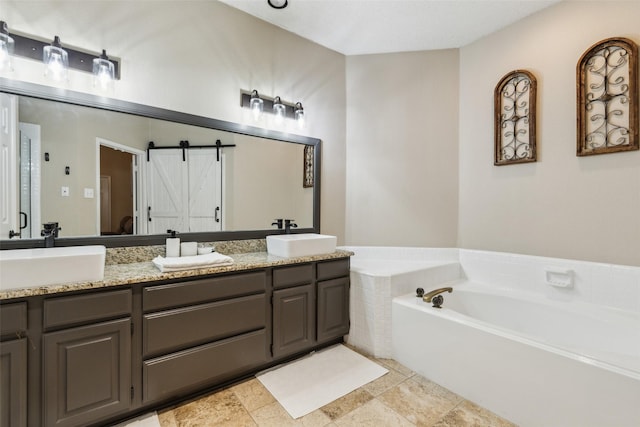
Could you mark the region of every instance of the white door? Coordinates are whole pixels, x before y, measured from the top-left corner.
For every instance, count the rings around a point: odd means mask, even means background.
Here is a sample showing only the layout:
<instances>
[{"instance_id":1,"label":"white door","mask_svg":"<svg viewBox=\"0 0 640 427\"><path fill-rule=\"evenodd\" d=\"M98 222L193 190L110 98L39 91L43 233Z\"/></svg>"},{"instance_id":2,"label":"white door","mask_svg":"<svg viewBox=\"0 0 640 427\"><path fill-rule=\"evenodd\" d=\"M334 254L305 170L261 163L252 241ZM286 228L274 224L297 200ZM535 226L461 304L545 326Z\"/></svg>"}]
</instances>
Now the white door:
<instances>
[{"instance_id":1,"label":"white door","mask_svg":"<svg viewBox=\"0 0 640 427\"><path fill-rule=\"evenodd\" d=\"M40 143L41 126L36 124L26 123L19 122L20 146L19 172L20 176L20 196L19 219L21 230L21 239L40 238L41 215L40 206L41 184Z\"/></svg>"},{"instance_id":2,"label":"white door","mask_svg":"<svg viewBox=\"0 0 640 427\"><path fill-rule=\"evenodd\" d=\"M189 231L195 232L218 231L222 230L222 211L221 198L222 161L217 158L215 149L192 149L188 151L189 187L189 209L188 213L189 219Z\"/></svg>"},{"instance_id":3,"label":"white door","mask_svg":"<svg viewBox=\"0 0 640 427\"><path fill-rule=\"evenodd\" d=\"M18 126L18 100L16 96L4 93L0 93L0 239L9 239L11 231L18 233L20 226L18 220L19 199L18 198L18 155L17 151L18 139L17 132Z\"/></svg>"},{"instance_id":4,"label":"white door","mask_svg":"<svg viewBox=\"0 0 640 427\"><path fill-rule=\"evenodd\" d=\"M169 229L184 232L188 231L188 171L187 162L183 160L181 149L150 150L147 172L148 176L147 181L148 192L147 197L148 223L148 233L153 234L164 234Z\"/></svg>"}]
</instances>

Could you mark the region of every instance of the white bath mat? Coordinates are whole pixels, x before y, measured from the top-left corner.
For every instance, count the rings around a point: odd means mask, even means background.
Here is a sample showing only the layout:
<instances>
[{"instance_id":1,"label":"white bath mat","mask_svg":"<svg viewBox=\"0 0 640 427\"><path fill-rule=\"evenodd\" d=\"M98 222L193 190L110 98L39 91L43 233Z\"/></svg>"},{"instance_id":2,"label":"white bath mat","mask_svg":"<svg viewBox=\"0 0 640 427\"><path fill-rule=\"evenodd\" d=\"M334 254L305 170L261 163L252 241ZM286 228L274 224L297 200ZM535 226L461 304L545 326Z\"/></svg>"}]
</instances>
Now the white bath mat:
<instances>
[{"instance_id":1,"label":"white bath mat","mask_svg":"<svg viewBox=\"0 0 640 427\"><path fill-rule=\"evenodd\" d=\"M263 384L294 419L301 417L339 398L385 374L388 370L342 345L337 345L269 371L257 374L257 379Z\"/></svg>"},{"instance_id":2,"label":"white bath mat","mask_svg":"<svg viewBox=\"0 0 640 427\"><path fill-rule=\"evenodd\" d=\"M129 420L123 423L119 424L113 427L160 427L160 423L156 412L152 412L141 416L134 419Z\"/></svg>"}]
</instances>

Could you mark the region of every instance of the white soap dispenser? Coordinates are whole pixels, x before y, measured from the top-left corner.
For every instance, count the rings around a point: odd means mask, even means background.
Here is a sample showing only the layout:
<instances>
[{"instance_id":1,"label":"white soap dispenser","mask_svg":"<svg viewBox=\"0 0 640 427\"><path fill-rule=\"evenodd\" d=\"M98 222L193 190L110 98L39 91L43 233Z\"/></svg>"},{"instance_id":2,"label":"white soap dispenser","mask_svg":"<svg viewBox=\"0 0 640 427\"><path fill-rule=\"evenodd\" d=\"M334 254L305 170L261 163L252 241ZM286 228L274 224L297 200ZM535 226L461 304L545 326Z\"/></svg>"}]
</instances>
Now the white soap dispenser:
<instances>
[{"instance_id":1,"label":"white soap dispenser","mask_svg":"<svg viewBox=\"0 0 640 427\"><path fill-rule=\"evenodd\" d=\"M167 232L171 234L171 237L166 239L166 257L180 257L180 238L176 237L176 230L167 230Z\"/></svg>"}]
</instances>

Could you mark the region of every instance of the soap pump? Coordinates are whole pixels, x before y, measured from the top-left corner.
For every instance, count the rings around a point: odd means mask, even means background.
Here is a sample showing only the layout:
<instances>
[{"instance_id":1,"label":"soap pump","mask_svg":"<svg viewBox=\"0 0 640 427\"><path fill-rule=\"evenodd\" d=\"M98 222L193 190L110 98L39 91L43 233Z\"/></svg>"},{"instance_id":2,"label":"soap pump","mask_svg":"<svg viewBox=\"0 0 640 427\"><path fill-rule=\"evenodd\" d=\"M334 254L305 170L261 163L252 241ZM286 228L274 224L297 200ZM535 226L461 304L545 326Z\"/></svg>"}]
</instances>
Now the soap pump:
<instances>
[{"instance_id":1,"label":"soap pump","mask_svg":"<svg viewBox=\"0 0 640 427\"><path fill-rule=\"evenodd\" d=\"M172 236L166 239L166 257L180 257L180 238L176 237L176 231L170 229L166 231Z\"/></svg>"}]
</instances>

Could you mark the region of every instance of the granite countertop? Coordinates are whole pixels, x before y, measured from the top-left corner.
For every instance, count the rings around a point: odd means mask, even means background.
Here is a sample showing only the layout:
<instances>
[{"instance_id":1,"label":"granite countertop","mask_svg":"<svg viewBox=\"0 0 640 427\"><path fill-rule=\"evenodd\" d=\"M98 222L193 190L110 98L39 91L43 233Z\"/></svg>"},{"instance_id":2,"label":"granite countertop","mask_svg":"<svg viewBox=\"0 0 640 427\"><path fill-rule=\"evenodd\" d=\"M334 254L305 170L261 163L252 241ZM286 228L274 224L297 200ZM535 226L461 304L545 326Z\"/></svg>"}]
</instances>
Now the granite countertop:
<instances>
[{"instance_id":1,"label":"granite countertop","mask_svg":"<svg viewBox=\"0 0 640 427\"><path fill-rule=\"evenodd\" d=\"M151 261L115 264L106 264L104 272L104 279L100 281L43 286L30 288L9 289L0 292L0 300L2 300L83 290L113 287L138 283L161 281L173 279L196 277L206 275L270 267L351 257L353 252L341 250L337 250L332 253L312 256L292 258L286 258L270 255L266 252L255 252L232 254L226 254L234 259L234 264L229 266L206 268L175 272L169 272L163 273L158 270Z\"/></svg>"}]
</instances>

